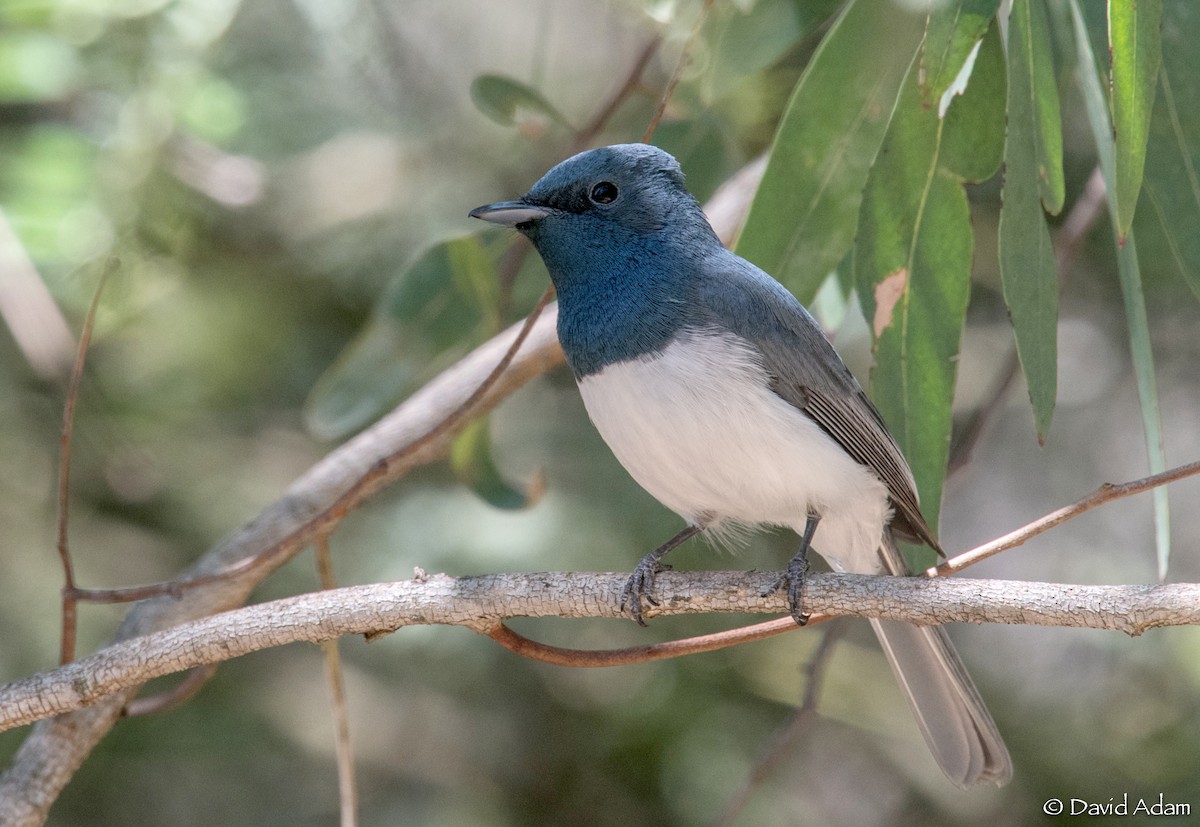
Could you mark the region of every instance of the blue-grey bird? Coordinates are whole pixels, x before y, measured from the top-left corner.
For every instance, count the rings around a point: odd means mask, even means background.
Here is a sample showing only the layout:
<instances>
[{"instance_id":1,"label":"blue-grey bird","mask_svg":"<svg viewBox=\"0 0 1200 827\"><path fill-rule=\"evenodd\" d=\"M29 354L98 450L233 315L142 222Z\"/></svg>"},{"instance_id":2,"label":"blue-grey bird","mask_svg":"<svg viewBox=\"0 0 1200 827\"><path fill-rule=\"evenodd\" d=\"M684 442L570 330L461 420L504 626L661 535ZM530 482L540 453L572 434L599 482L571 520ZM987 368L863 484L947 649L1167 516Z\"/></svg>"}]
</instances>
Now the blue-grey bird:
<instances>
[{"instance_id":1,"label":"blue-grey bird","mask_svg":"<svg viewBox=\"0 0 1200 827\"><path fill-rule=\"evenodd\" d=\"M908 574L892 534L941 549L920 511L912 473L877 411L805 308L775 279L723 247L685 183L679 165L671 155L646 144L608 146L579 154L555 166L520 199L478 207L471 216L518 230L532 241L545 263L559 298L558 335L591 419L620 462L642 487L685 520L688 528L640 561L623 595L631 614L640 621L643 599L649 600L662 555L687 536L771 525L790 527L801 535L801 547L784 576L793 615L802 623L801 588L809 542L837 572ZM872 620L873 626L937 762L954 784L1007 783L1012 773L1010 757L992 719L943 628Z\"/></svg>"}]
</instances>

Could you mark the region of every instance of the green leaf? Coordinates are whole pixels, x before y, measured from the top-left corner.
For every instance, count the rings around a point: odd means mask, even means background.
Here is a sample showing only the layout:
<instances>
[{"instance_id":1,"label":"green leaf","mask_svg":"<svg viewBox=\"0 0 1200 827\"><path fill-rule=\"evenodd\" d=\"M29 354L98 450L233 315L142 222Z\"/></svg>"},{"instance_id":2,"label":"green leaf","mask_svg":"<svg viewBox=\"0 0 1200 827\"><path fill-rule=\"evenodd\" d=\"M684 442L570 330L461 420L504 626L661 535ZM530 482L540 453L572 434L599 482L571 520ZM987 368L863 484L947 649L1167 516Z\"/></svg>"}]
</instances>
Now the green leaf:
<instances>
[{"instance_id":1,"label":"green leaf","mask_svg":"<svg viewBox=\"0 0 1200 827\"><path fill-rule=\"evenodd\" d=\"M1109 46L1111 58L1111 108L1116 147L1114 195L1118 220L1118 239L1122 244L1131 227L1141 188L1151 117L1162 54L1160 33L1162 13L1162 0L1108 0ZM1196 44L1190 44L1188 50L1194 50Z\"/></svg>"},{"instance_id":2,"label":"green leaf","mask_svg":"<svg viewBox=\"0 0 1200 827\"><path fill-rule=\"evenodd\" d=\"M450 465L459 482L473 491L482 499L497 508L508 510L517 510L531 507L539 501L545 490L544 475L539 471L524 490L509 484L503 477L493 460L489 432L488 417L481 417L472 421L453 441L450 454Z\"/></svg>"},{"instance_id":3,"label":"green leaf","mask_svg":"<svg viewBox=\"0 0 1200 827\"><path fill-rule=\"evenodd\" d=\"M1009 77L1009 118L1013 118L1015 106L1021 119L1031 124L1035 150L1036 167L1043 206L1048 213L1057 214L1062 208L1066 196L1062 164L1063 146L1060 107L1045 10L1042 0L1013 0L1008 39Z\"/></svg>"},{"instance_id":4,"label":"green leaf","mask_svg":"<svg viewBox=\"0 0 1200 827\"><path fill-rule=\"evenodd\" d=\"M1005 140L1005 110L1006 88L1004 53L998 24L991 27L980 43L974 67L964 94L955 98L945 115L947 124L941 150L941 164L964 180L975 184L995 176L1003 160Z\"/></svg>"},{"instance_id":5,"label":"green leaf","mask_svg":"<svg viewBox=\"0 0 1200 827\"><path fill-rule=\"evenodd\" d=\"M852 244L866 178L887 127L902 80L920 44L925 18L908 12L890 0L850 0L839 15L798 82L776 134L765 174L736 247L739 253L779 279L803 301L810 299L828 273L838 264Z\"/></svg>"},{"instance_id":6,"label":"green leaf","mask_svg":"<svg viewBox=\"0 0 1200 827\"><path fill-rule=\"evenodd\" d=\"M972 165L960 157L969 147L999 143L983 134L990 130L1003 131L1004 86L992 78L973 80L949 110L966 114L942 119L925 101L919 73L915 68L909 74L864 193L855 248L855 281L874 339L874 362L871 374L871 393L914 472L926 520L936 526L949 450L957 359L970 291L973 239L963 176L947 162L972 167L972 172L989 177L999 164L999 147L992 148L992 159ZM980 68L1004 76L998 32L988 37L987 60Z\"/></svg>"},{"instance_id":7,"label":"green leaf","mask_svg":"<svg viewBox=\"0 0 1200 827\"><path fill-rule=\"evenodd\" d=\"M1166 462L1149 327L1134 236L1131 231L1117 247L1118 268L1130 337L1131 353L1141 406L1144 432L1151 474L1166 470ZM1086 22L1077 0L1072 0L1071 6L1079 55L1079 70L1086 108L1106 184L1110 193L1114 192L1118 148L1115 143L1099 72L1088 36ZM1153 490L1156 537L1156 554L1159 580L1165 579L1169 565L1170 547L1169 504L1166 486L1161 486ZM1118 208L1110 197L1109 210L1115 236L1118 232L1119 222Z\"/></svg>"},{"instance_id":8,"label":"green leaf","mask_svg":"<svg viewBox=\"0 0 1200 827\"><path fill-rule=\"evenodd\" d=\"M1200 7L1190 3L1170 3L1165 6L1162 31L1163 56L1159 80L1159 91L1151 118L1145 165L1143 208L1136 213L1135 225L1143 265L1147 265L1147 254L1153 254L1155 262L1174 271L1200 297L1200 48Z\"/></svg>"},{"instance_id":9,"label":"green leaf","mask_svg":"<svg viewBox=\"0 0 1200 827\"><path fill-rule=\"evenodd\" d=\"M466 353L474 345L499 326L495 313L496 262L503 235L497 231L486 236L494 242L485 246L478 236L461 237L433 245L407 266L380 299L364 329L317 381L305 406L306 426L315 434L326 439L341 438L369 424L428 379Z\"/></svg>"},{"instance_id":10,"label":"green leaf","mask_svg":"<svg viewBox=\"0 0 1200 827\"><path fill-rule=\"evenodd\" d=\"M965 65L985 34L1000 4L1000 0L960 0L955 2L938 5L929 16L926 35L921 54L921 76L920 81L923 104L928 107L938 106L940 116L947 110L942 104L944 96L959 80L965 68L970 75L970 69Z\"/></svg>"},{"instance_id":11,"label":"green leaf","mask_svg":"<svg viewBox=\"0 0 1200 827\"><path fill-rule=\"evenodd\" d=\"M1039 441L1044 441L1053 415L1057 385L1057 327L1058 283L1054 254L1042 204L1053 211L1060 210L1064 199L1061 160L1061 127L1058 121L1058 99L1050 59L1044 12L1037 0L1013 0L1008 39L1007 134L1005 144L1005 171L999 227L999 259L1004 297L1010 313L1019 356L1028 387Z\"/></svg>"},{"instance_id":12,"label":"green leaf","mask_svg":"<svg viewBox=\"0 0 1200 827\"><path fill-rule=\"evenodd\" d=\"M567 121L542 94L528 85L509 77L495 74L485 74L475 78L470 87L470 96L477 108L486 116L500 125L512 126L530 118L546 119L565 126Z\"/></svg>"}]
</instances>

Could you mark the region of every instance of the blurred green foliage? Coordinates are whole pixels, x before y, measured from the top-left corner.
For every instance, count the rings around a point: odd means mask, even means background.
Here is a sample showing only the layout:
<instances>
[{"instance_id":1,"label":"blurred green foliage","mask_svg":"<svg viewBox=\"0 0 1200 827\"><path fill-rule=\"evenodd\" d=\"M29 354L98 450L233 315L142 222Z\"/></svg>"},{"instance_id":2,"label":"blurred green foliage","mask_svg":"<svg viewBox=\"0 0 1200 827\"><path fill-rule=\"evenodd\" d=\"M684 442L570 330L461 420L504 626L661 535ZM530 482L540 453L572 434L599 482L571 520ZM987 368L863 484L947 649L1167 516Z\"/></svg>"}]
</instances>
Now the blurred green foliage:
<instances>
[{"instance_id":1,"label":"blurred green foliage","mask_svg":"<svg viewBox=\"0 0 1200 827\"><path fill-rule=\"evenodd\" d=\"M279 495L316 459L529 308L546 283L535 256L508 273L511 235L471 226L472 206L517 195L570 149L654 38L662 41L644 74L591 143L638 140L704 4L698 0L529 0L499 4L465 0L12 0L0 6L0 364L0 475L2 679L49 667L57 650L59 573L53 551L54 479L64 364L102 267L120 261L103 298L81 399L74 447L71 534L80 584L117 586L168 578ZM951 2L928 19L880 0L742 0L712 5L654 141L678 156L702 201L756 156L771 154L738 247L783 279L825 319L838 318L837 344L875 393L914 460L931 513L937 511L951 429L985 405L995 410L969 466L945 483L941 538L950 550L985 540L1109 480L1144 475L1143 421L1158 419L1172 464L1200 456L1196 315L1200 78L1200 13L1186 0L1162 3L1162 67L1143 61L1111 66L1133 104L1112 101L1121 232L1136 233L1145 312L1132 314L1113 232L1102 222L1082 239L1076 268L1056 274L1045 247L1080 196L1097 158L1097 85L1080 85L1072 4L1102 62L1108 22L1101 3L1015 3L1037 51L1002 49L992 0ZM679 661L577 672L524 662L461 630L428 628L373 643L343 642L364 824L710 824L735 798L802 695L816 630ZM1134 796L1200 803L1200 636L1174 629L1131 642L1092 632L1019 628L962 629L963 651L1013 750L1017 780L1004 790L954 791L935 769L865 625L855 623L828 668L818 710L751 793L736 824L1025 824L1040 818L1045 799ZM679 525L635 486L592 432L569 376L559 371L535 382L462 437L450 461L417 472L344 521L332 541L341 582L407 578L414 566L457 574L536 569L625 570ZM53 824L331 824L338 809L329 717L318 653L297 647L233 661L183 709L120 724L81 769L52 812ZM980 568L980 576L1139 583L1157 574L1153 515L1142 501L1122 504ZM613 647L725 628L729 618L668 618L643 631L627 623L517 623L519 630L564 646ZM768 532L733 560L695 542L678 551L678 567L778 567L794 541ZM1175 513L1173 577L1196 580L1200 518L1186 505ZM1035 426L1026 394L989 391L1013 345L1013 324L1038 410ZM1058 310L1007 320L1016 277L1036 277ZM266 582L256 600L316 587L306 554ZM119 622L121 608L84 606L81 649L102 646ZM1020 232L1005 232L996 164L1009 101L1003 210L1023 209ZM877 289L904 268L895 314L880 314ZM0 756L7 762L25 732L0 733ZM1117 15L1128 38L1154 37L1141 22ZM1194 503L1200 485L1182 482L1172 497ZM1134 204L1139 153L1145 153L1144 190Z\"/></svg>"}]
</instances>

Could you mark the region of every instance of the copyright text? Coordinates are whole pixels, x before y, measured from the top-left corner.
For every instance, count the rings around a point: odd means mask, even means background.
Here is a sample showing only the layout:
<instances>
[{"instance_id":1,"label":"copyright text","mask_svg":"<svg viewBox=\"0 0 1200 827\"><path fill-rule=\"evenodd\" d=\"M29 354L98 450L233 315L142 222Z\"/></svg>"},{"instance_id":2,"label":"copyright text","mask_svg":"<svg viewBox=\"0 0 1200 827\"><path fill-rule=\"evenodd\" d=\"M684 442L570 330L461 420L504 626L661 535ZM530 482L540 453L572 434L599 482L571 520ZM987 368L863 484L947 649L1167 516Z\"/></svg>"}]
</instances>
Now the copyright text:
<instances>
[{"instance_id":1,"label":"copyright text","mask_svg":"<svg viewBox=\"0 0 1200 827\"><path fill-rule=\"evenodd\" d=\"M1191 814L1191 803L1166 802L1164 794L1160 793L1156 798L1132 798L1126 793L1119 797L1112 797L1104 801L1094 802L1077 798L1062 799L1052 798L1045 801L1043 805L1043 811L1046 815L1093 816L1187 816Z\"/></svg>"}]
</instances>

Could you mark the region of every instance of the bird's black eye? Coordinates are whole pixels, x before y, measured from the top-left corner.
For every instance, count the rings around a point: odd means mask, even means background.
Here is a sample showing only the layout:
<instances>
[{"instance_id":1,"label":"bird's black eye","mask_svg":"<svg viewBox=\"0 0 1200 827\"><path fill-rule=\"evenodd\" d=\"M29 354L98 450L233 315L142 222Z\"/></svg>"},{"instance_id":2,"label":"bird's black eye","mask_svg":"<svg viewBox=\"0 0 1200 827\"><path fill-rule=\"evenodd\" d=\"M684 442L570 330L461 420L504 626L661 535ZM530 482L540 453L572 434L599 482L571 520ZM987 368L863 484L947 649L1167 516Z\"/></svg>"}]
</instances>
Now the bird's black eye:
<instances>
[{"instance_id":1,"label":"bird's black eye","mask_svg":"<svg viewBox=\"0 0 1200 827\"><path fill-rule=\"evenodd\" d=\"M609 204L616 200L619 194L618 188L612 183L605 180L594 185L590 193L590 199L597 204Z\"/></svg>"}]
</instances>

